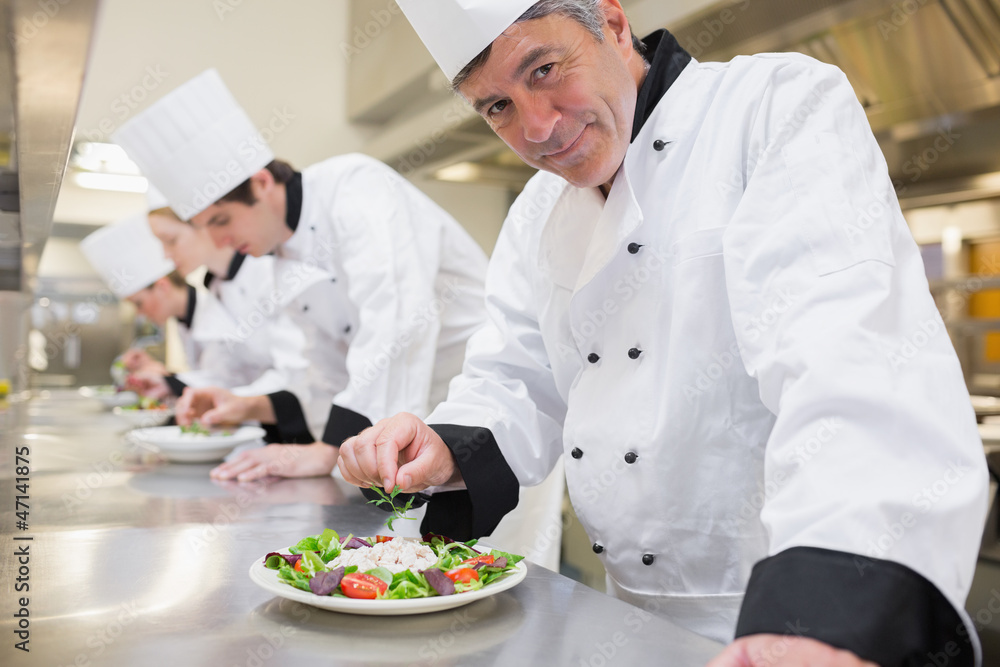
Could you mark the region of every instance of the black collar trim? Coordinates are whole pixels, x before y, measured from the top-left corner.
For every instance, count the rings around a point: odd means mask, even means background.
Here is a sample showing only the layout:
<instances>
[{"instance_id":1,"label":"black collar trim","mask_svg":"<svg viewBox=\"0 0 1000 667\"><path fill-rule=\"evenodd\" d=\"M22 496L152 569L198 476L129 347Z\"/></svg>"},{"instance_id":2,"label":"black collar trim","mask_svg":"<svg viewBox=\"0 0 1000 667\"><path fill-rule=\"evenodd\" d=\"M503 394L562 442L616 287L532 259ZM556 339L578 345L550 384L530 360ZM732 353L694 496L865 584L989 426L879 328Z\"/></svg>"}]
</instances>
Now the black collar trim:
<instances>
[{"instance_id":1,"label":"black collar trim","mask_svg":"<svg viewBox=\"0 0 1000 667\"><path fill-rule=\"evenodd\" d=\"M289 229L294 232L297 228L300 220L303 198L302 174L296 171L285 185L286 193L286 224Z\"/></svg>"},{"instance_id":2,"label":"black collar trim","mask_svg":"<svg viewBox=\"0 0 1000 667\"><path fill-rule=\"evenodd\" d=\"M246 257L246 255L241 253L235 253L230 263L225 278L222 280L229 281L233 280L236 276ZM217 277L213 272L207 272L204 279L204 287L208 289Z\"/></svg>"},{"instance_id":3,"label":"black collar trim","mask_svg":"<svg viewBox=\"0 0 1000 667\"><path fill-rule=\"evenodd\" d=\"M672 34L665 30L658 30L642 40L646 48L647 59L651 65L643 84L639 89L636 107L631 141L635 140L645 123L668 90L692 59L691 55L682 48Z\"/></svg>"},{"instance_id":4,"label":"black collar trim","mask_svg":"<svg viewBox=\"0 0 1000 667\"><path fill-rule=\"evenodd\" d=\"M197 291L193 286L189 285L187 287L188 292L187 309L185 316L177 321L189 329L192 327L193 319L195 312L197 297Z\"/></svg>"}]
</instances>

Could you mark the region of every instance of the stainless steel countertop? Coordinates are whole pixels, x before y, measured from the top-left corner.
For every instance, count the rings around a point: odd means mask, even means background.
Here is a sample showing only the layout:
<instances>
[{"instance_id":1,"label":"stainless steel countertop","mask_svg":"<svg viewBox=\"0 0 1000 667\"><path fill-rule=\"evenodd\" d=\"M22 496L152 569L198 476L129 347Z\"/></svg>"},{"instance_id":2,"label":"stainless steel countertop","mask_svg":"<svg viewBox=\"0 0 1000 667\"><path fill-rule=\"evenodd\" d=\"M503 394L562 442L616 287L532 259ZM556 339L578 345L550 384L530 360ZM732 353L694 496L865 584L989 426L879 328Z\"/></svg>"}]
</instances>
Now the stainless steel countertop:
<instances>
[{"instance_id":1,"label":"stainless steel countertop","mask_svg":"<svg viewBox=\"0 0 1000 667\"><path fill-rule=\"evenodd\" d=\"M380 533L385 514L367 505L356 488L331 477L224 486L207 478L211 464L165 464L123 441L124 424L96 403L66 390L44 394L0 412L0 497L3 503L3 555L0 559L0 665L116 665L362 665L645 665L665 662L680 667L705 664L721 647L567 578L530 563L526 580L511 590L455 610L407 617L366 617L328 612L272 596L249 581L248 570L254 559L328 527L360 534ZM29 530L15 529L15 447L30 446ZM30 653L16 650L18 598L28 597ZM19 566L14 550L29 544L30 592L14 591Z\"/></svg>"}]
</instances>

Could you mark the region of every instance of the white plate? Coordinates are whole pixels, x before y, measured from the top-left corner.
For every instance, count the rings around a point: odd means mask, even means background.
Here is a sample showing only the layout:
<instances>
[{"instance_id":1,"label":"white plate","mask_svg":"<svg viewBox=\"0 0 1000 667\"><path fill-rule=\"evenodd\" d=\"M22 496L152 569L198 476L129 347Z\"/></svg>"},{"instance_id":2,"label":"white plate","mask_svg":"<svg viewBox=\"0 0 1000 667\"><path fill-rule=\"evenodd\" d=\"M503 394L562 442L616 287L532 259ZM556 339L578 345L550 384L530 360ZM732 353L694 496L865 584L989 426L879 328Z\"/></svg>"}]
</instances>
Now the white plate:
<instances>
[{"instance_id":1,"label":"white plate","mask_svg":"<svg viewBox=\"0 0 1000 667\"><path fill-rule=\"evenodd\" d=\"M321 596L306 592L279 581L277 575L279 571L266 568L262 556L254 562L249 571L251 580L265 590L278 596L323 609L352 614L380 616L412 615L447 610L487 598L507 590L517 585L526 577L527 570L524 560L515 565L515 570L504 578L476 591L445 596L400 600L361 600L328 596ZM289 553L286 548L279 553Z\"/></svg>"},{"instance_id":2,"label":"white plate","mask_svg":"<svg viewBox=\"0 0 1000 667\"><path fill-rule=\"evenodd\" d=\"M199 462L220 461L237 446L263 438L265 433L264 429L254 426L242 426L230 435L194 435L182 434L179 426L161 426L161 427L137 429L129 434L130 438L139 444L153 447L171 461L184 462Z\"/></svg>"},{"instance_id":3,"label":"white plate","mask_svg":"<svg viewBox=\"0 0 1000 667\"><path fill-rule=\"evenodd\" d=\"M152 427L159 426L165 423L173 416L174 412L172 409L149 410L127 409L120 407L115 407L112 412L117 416L134 428Z\"/></svg>"},{"instance_id":4,"label":"white plate","mask_svg":"<svg viewBox=\"0 0 1000 667\"><path fill-rule=\"evenodd\" d=\"M105 386L86 386L82 387L78 390L81 396L99 401L109 410L118 407L124 407L136 404L139 400L138 395L132 391L118 391L111 385Z\"/></svg>"}]
</instances>

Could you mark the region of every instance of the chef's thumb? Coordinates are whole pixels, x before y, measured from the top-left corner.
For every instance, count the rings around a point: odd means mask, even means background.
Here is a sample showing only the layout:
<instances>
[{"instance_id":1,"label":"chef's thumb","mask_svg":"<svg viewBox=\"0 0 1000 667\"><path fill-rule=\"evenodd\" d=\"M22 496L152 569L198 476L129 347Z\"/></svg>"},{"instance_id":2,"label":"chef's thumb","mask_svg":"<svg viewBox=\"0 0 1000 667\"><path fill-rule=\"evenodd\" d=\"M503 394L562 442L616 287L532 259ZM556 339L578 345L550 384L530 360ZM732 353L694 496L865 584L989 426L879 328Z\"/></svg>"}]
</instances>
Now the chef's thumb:
<instances>
[{"instance_id":1,"label":"chef's thumb","mask_svg":"<svg viewBox=\"0 0 1000 667\"><path fill-rule=\"evenodd\" d=\"M404 492L414 493L425 489L433 485L432 480L442 475L441 470L444 466L431 453L423 453L414 459L401 466L396 476L396 482Z\"/></svg>"},{"instance_id":2,"label":"chef's thumb","mask_svg":"<svg viewBox=\"0 0 1000 667\"><path fill-rule=\"evenodd\" d=\"M200 422L204 427L212 426L224 420L224 415L220 414L220 408L214 408L207 411L200 417Z\"/></svg>"}]
</instances>

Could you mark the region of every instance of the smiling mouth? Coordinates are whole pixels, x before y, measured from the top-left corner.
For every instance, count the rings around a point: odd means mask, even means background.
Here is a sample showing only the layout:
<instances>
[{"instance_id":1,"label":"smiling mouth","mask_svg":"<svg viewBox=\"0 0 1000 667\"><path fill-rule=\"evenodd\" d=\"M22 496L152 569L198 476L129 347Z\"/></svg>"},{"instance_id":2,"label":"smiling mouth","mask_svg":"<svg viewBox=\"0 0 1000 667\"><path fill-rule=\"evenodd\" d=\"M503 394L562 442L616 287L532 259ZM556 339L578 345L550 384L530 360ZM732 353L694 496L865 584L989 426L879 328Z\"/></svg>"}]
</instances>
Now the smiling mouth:
<instances>
[{"instance_id":1,"label":"smiling mouth","mask_svg":"<svg viewBox=\"0 0 1000 667\"><path fill-rule=\"evenodd\" d=\"M584 127L574 140L560 150L545 155L544 157L551 159L552 157L557 159L566 155L572 151L579 143L588 126L584 126Z\"/></svg>"}]
</instances>

